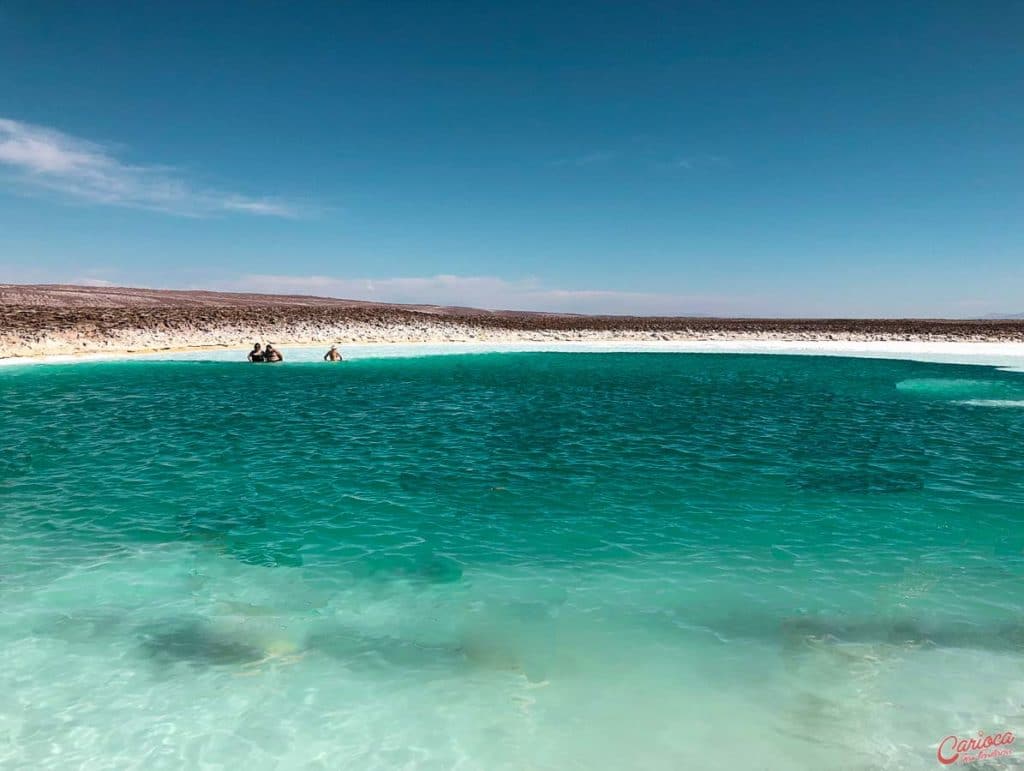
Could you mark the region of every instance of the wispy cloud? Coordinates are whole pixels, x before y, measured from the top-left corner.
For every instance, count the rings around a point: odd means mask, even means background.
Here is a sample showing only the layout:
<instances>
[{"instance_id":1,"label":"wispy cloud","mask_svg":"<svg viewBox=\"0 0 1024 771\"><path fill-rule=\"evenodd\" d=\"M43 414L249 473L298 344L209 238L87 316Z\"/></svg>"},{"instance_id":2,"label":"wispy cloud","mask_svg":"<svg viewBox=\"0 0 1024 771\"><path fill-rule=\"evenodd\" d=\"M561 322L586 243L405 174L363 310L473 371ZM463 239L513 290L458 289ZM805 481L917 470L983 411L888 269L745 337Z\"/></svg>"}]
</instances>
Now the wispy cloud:
<instances>
[{"instance_id":1,"label":"wispy cloud","mask_svg":"<svg viewBox=\"0 0 1024 771\"><path fill-rule=\"evenodd\" d=\"M674 294L594 289L566 289L547 286L536 279L509 280L497 277L445 275L424 277L362 278L341 278L326 276L302 276L251 274L232 281L218 283L216 289L282 294L305 294L385 302L577 313L641 314L652 315L723 314L739 312L746 298L726 296Z\"/></svg>"},{"instance_id":2,"label":"wispy cloud","mask_svg":"<svg viewBox=\"0 0 1024 771\"><path fill-rule=\"evenodd\" d=\"M699 168L712 167L719 167L728 165L728 159L723 156L708 154L695 154L697 155L680 156L661 164L662 168L670 170L691 171Z\"/></svg>"},{"instance_id":3,"label":"wispy cloud","mask_svg":"<svg viewBox=\"0 0 1024 771\"><path fill-rule=\"evenodd\" d=\"M561 157L547 163L549 167L568 169L581 169L615 167L621 169L640 168L650 170L675 171L683 172L729 166L731 161L725 156L708 153L674 154L665 153L662 149L644 147L630 151L598 151L577 155Z\"/></svg>"},{"instance_id":4,"label":"wispy cloud","mask_svg":"<svg viewBox=\"0 0 1024 771\"><path fill-rule=\"evenodd\" d=\"M230 213L241 213L258 216L297 217L303 212L298 206L276 198L246 196L232 192L196 186L175 169L167 166L129 164L118 159L109 147L63 133L54 129L0 117L0 166L7 170L6 180L22 190L48 191L66 198L90 203L138 208L182 216L202 217Z\"/></svg>"},{"instance_id":5,"label":"wispy cloud","mask_svg":"<svg viewBox=\"0 0 1024 771\"><path fill-rule=\"evenodd\" d=\"M612 152L599 151L576 156L566 157L561 158L551 161L549 165L556 167L574 167L581 168L603 164L607 163L615 159L617 154Z\"/></svg>"}]
</instances>

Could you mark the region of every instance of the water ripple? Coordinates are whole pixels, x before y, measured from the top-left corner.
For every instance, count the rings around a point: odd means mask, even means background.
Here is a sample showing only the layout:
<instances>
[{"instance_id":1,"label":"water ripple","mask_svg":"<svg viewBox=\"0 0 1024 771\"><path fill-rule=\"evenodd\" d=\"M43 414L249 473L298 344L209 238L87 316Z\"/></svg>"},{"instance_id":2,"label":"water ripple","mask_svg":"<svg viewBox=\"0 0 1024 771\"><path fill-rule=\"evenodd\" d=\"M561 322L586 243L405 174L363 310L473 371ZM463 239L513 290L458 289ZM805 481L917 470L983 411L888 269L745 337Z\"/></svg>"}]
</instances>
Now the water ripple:
<instances>
[{"instance_id":1,"label":"water ripple","mask_svg":"<svg viewBox=\"0 0 1024 771\"><path fill-rule=\"evenodd\" d=\"M986 368L893 361L774 356L504 354L257 368L225 363L127 362L0 372L0 557L3 561L0 633L6 687L0 696L1 766L14 768L125 767L179 768L244 761L253 767L680 768L808 768L932 768L935 741L958 730L1019 728L1022 678L991 675L1024 671L1024 529L1024 410L998 408L1024 403L1023 377ZM720 744L724 726L743 732L745 742Z\"/></svg>"}]
</instances>

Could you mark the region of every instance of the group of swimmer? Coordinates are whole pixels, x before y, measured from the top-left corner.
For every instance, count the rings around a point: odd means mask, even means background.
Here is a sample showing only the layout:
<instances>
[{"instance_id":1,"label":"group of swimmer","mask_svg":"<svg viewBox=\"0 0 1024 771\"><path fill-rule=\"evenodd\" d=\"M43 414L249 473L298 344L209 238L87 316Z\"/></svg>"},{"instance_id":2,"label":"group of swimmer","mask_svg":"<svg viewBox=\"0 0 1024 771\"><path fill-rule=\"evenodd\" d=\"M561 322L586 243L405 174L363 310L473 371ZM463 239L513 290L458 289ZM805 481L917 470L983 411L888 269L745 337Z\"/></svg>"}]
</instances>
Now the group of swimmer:
<instances>
[{"instance_id":1,"label":"group of swimmer","mask_svg":"<svg viewBox=\"0 0 1024 771\"><path fill-rule=\"evenodd\" d=\"M247 358L250 363L269 363L284 362L283 355L273 345L268 343L264 349L258 341L249 353ZM342 357L336 345L332 345L328 351L323 357L323 361L328 361L335 362L342 361Z\"/></svg>"}]
</instances>

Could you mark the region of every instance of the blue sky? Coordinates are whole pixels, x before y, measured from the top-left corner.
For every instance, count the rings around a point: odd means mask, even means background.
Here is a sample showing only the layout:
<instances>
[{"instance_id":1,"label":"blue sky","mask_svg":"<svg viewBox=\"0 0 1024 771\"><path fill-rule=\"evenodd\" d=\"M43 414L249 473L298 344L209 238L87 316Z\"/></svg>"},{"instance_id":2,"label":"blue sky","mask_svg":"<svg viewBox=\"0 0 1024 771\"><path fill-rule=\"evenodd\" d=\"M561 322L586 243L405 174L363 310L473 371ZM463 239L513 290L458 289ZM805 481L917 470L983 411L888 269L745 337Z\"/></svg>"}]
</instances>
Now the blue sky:
<instances>
[{"instance_id":1,"label":"blue sky","mask_svg":"<svg viewBox=\"0 0 1024 771\"><path fill-rule=\"evenodd\" d=\"M886 316L965 316L1024 311L1024 3L488 2L167 3L44 3L8 0L0 5L0 282L112 282L139 286L295 292L387 300L596 312Z\"/></svg>"}]
</instances>

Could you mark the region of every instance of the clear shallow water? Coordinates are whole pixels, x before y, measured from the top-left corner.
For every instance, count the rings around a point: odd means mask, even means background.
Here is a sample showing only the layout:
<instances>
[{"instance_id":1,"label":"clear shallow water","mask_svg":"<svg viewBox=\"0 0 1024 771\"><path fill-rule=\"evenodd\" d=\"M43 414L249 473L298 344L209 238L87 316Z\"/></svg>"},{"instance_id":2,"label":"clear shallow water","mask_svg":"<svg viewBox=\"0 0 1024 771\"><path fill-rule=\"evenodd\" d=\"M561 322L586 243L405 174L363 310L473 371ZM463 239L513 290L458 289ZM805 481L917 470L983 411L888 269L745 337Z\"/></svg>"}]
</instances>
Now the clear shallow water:
<instances>
[{"instance_id":1,"label":"clear shallow water","mask_svg":"<svg viewBox=\"0 0 1024 771\"><path fill-rule=\"evenodd\" d=\"M0 370L0 593L0 766L31 768L407 768L896 769L937 767L935 745L949 733L1024 729L1024 408L1024 376L989 368L836 358L666 354L500 354L264 367L218 362L130 362Z\"/></svg>"}]
</instances>

